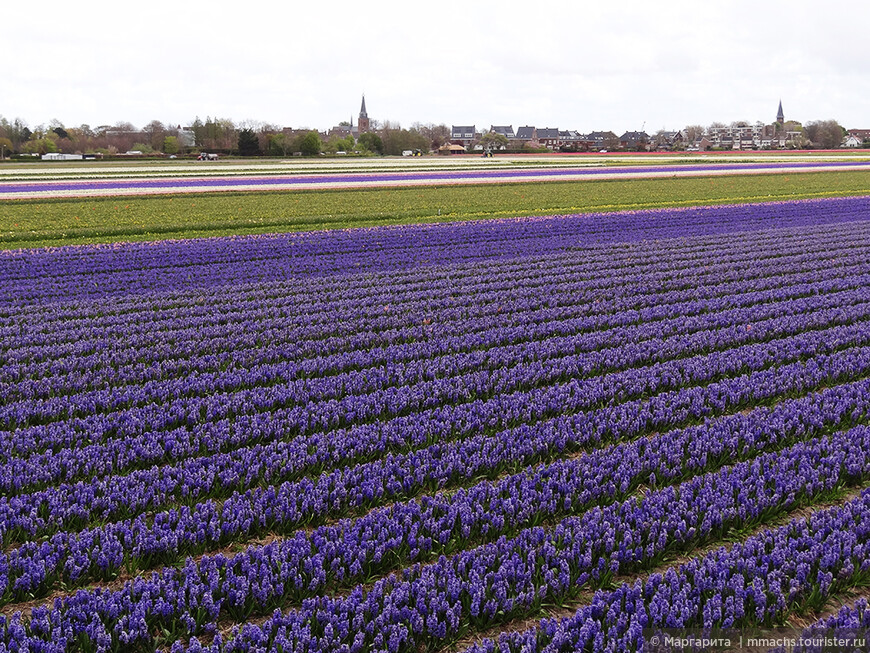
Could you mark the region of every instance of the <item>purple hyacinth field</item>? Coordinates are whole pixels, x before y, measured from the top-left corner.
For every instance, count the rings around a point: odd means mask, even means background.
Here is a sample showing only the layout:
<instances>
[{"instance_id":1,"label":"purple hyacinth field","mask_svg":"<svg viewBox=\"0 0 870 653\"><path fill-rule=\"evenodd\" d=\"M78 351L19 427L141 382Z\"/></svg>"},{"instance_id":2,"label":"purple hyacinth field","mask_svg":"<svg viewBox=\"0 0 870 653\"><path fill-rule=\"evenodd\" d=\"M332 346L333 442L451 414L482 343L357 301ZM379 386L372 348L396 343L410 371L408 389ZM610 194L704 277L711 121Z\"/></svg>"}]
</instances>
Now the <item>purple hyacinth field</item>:
<instances>
[{"instance_id":1,"label":"purple hyacinth field","mask_svg":"<svg viewBox=\"0 0 870 653\"><path fill-rule=\"evenodd\" d=\"M0 651L344 652L498 652L643 651L650 628L870 627L870 196L831 199L58 248L0 251Z\"/></svg>"}]
</instances>

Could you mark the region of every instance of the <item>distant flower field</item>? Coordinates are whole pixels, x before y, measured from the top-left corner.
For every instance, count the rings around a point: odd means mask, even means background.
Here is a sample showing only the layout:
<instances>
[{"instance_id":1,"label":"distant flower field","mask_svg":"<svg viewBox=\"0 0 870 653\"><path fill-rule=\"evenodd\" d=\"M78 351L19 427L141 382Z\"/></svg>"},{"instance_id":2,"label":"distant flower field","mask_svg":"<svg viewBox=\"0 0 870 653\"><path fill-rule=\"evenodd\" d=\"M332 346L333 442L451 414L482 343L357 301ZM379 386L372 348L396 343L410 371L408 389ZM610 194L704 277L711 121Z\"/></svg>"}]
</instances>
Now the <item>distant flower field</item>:
<instances>
[{"instance_id":1,"label":"distant flower field","mask_svg":"<svg viewBox=\"0 0 870 653\"><path fill-rule=\"evenodd\" d=\"M597 167L593 164L570 165L526 165L513 168L503 165L498 169L480 169L467 165L452 169L356 171L333 170L329 172L296 174L279 171L257 174L249 170L233 171L223 175L211 174L192 176L187 172L173 173L169 167L163 171L129 176L104 173L92 174L85 167L78 178L44 178L0 179L0 199L118 196L238 191L402 187L460 184L496 184L553 181L570 181L672 177L692 177L718 175L748 175L789 173L870 171L870 164L866 160L848 161L799 161L729 162L707 163L695 161L671 165L664 164ZM41 169L36 172L49 174L51 170Z\"/></svg>"},{"instance_id":2,"label":"distant flower field","mask_svg":"<svg viewBox=\"0 0 870 653\"><path fill-rule=\"evenodd\" d=\"M0 651L517 651L644 651L644 628L774 626L799 617L818 628L870 626L866 601L870 562L870 196L784 202L7 251L0 255Z\"/></svg>"},{"instance_id":3,"label":"distant flower field","mask_svg":"<svg viewBox=\"0 0 870 653\"><path fill-rule=\"evenodd\" d=\"M719 175L707 168L688 163L680 168L701 176L675 176L663 166L648 168L665 177L603 179L611 168L600 168L582 181L541 181L523 177L522 173L559 174L562 169L470 171L494 175L488 178L495 183L474 183L474 177L454 170L458 184L445 184L417 170L419 186L317 190L310 184L302 190L275 190L276 186L260 186L257 191L244 190L245 177L239 174L234 192L129 196L110 196L124 189L106 187L107 197L10 199L0 193L0 249L112 242L290 232L421 223L679 207L870 195L870 174L856 167L820 166L811 161L796 175L797 167L771 168L779 174L736 174L730 166L719 167ZM305 178L338 181L344 176L335 171ZM362 178L378 178L385 184L397 183L374 171ZM506 184L498 173L521 173ZM142 182L159 185L152 170ZM632 168L618 168L626 175L633 176ZM0 184L9 190L15 182ZM743 172L759 171L757 166Z\"/></svg>"}]
</instances>

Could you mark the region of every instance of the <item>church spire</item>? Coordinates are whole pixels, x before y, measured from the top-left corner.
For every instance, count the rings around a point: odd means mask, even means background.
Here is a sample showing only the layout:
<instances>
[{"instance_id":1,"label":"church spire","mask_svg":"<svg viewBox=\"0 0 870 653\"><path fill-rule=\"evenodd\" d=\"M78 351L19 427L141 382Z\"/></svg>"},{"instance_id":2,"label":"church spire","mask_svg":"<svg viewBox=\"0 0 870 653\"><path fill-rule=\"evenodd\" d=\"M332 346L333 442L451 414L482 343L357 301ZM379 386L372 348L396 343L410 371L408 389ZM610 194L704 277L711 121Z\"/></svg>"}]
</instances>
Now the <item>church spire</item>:
<instances>
[{"instance_id":1,"label":"church spire","mask_svg":"<svg viewBox=\"0 0 870 653\"><path fill-rule=\"evenodd\" d=\"M364 133L370 130L370 121L367 113L364 94L363 93L361 107L358 119L358 133Z\"/></svg>"},{"instance_id":2,"label":"church spire","mask_svg":"<svg viewBox=\"0 0 870 653\"><path fill-rule=\"evenodd\" d=\"M779 105L776 120L779 123L784 123L784 116L781 99L780 98Z\"/></svg>"}]
</instances>

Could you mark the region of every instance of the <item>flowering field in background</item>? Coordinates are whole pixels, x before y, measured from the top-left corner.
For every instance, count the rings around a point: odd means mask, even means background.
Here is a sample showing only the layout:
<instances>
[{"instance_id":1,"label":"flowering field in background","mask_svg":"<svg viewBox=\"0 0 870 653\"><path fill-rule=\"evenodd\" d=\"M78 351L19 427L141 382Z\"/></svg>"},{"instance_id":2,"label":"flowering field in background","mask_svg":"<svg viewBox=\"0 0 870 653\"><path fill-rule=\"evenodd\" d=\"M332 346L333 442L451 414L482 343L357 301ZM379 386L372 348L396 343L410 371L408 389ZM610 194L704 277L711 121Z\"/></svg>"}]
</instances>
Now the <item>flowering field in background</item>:
<instances>
[{"instance_id":1,"label":"flowering field in background","mask_svg":"<svg viewBox=\"0 0 870 653\"><path fill-rule=\"evenodd\" d=\"M820 620L818 626L870 624L865 600L854 600L870 579L870 215L870 196L812 200L26 250L0 251L0 651L31 651L558 651L642 650L644 627L763 626Z\"/></svg>"},{"instance_id":2,"label":"flowering field in background","mask_svg":"<svg viewBox=\"0 0 870 653\"><path fill-rule=\"evenodd\" d=\"M0 201L0 248L50 246L104 242L267 233L411 223L654 208L716 204L758 202L850 195L870 195L870 175L862 171L821 171L810 174L732 175L611 180L591 179L581 182L516 182L509 184L432 185L413 187L256 192L212 193L192 195L80 198Z\"/></svg>"},{"instance_id":3,"label":"flowering field in background","mask_svg":"<svg viewBox=\"0 0 870 653\"><path fill-rule=\"evenodd\" d=\"M569 167L550 165L517 169L489 169L409 170L366 172L331 171L325 174L242 174L198 176L157 174L143 178L42 179L14 181L0 180L0 200L53 197L125 196L184 193L204 193L220 191L243 191L394 187L464 184L494 184L557 181L579 181L599 179L624 179L726 175L753 175L789 172L795 174L824 171L870 171L870 161L800 161L693 163L594 167L586 165Z\"/></svg>"}]
</instances>

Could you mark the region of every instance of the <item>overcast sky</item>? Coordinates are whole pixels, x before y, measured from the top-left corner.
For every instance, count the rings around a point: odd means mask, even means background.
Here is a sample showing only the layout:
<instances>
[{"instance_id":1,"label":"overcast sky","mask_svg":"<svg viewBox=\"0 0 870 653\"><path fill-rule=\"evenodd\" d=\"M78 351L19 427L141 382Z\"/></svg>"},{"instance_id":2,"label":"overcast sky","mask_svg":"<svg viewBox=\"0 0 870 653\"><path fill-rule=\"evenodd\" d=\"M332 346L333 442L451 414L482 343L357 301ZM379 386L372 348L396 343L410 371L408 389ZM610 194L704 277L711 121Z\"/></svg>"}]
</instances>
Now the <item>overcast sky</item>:
<instances>
[{"instance_id":1,"label":"overcast sky","mask_svg":"<svg viewBox=\"0 0 870 653\"><path fill-rule=\"evenodd\" d=\"M0 79L0 117L24 119L32 127L57 119L66 126L113 124L125 120L139 127L154 119L170 124L188 124L197 116L325 129L352 117L355 125L363 92L371 119L402 124L427 123L556 127L581 131L678 129L687 125L740 120L772 122L781 98L786 118L803 122L833 118L848 128L870 128L870 49L863 43L870 25L870 6L856 0L803 1L723 0L541 0L531 3L444 0L437 2L377 0L301 2L152 0L146 3L36 0L6 4L0 29L4 62Z\"/></svg>"}]
</instances>

